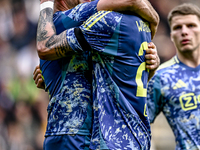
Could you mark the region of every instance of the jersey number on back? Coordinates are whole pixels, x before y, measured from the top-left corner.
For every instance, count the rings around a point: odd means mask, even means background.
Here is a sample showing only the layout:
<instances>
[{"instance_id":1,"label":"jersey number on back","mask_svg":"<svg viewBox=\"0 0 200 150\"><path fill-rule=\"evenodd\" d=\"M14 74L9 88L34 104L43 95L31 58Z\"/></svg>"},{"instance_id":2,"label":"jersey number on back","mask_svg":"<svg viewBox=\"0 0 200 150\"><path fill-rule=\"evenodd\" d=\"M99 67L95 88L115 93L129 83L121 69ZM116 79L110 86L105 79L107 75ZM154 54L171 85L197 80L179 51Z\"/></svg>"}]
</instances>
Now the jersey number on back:
<instances>
[{"instance_id":1,"label":"jersey number on back","mask_svg":"<svg viewBox=\"0 0 200 150\"><path fill-rule=\"evenodd\" d=\"M145 72L146 68L146 62L143 62L143 64L142 62L138 68L136 76L136 81L137 87L136 96L139 97L146 97L147 95L147 90L148 89L144 88L144 85L142 81L142 74L144 70ZM144 52L144 50L148 49L148 44L147 42L143 42L140 47L139 51L138 56L142 56Z\"/></svg>"}]
</instances>

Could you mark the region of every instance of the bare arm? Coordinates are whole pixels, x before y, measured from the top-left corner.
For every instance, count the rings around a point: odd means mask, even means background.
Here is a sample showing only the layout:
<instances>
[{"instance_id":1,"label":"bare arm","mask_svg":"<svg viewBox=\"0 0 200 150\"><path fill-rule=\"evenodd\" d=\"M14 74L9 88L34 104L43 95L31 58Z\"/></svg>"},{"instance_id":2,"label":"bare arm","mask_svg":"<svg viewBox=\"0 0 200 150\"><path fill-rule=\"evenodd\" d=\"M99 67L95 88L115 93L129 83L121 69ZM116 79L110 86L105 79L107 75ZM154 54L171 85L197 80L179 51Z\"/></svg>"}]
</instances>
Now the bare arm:
<instances>
[{"instance_id":1,"label":"bare arm","mask_svg":"<svg viewBox=\"0 0 200 150\"><path fill-rule=\"evenodd\" d=\"M51 8L44 8L40 13L39 20L38 20L37 39L37 48L38 54L41 59L48 60L52 60L64 57L67 55L67 52L72 51L72 50L68 44L66 37L66 31L62 32L61 34L57 35L56 34L55 28L53 22L53 9ZM47 0L41 0L41 4L44 2L49 1ZM53 0L48 0L53 2L55 1Z\"/></svg>"},{"instance_id":2,"label":"bare arm","mask_svg":"<svg viewBox=\"0 0 200 150\"><path fill-rule=\"evenodd\" d=\"M148 0L101 0L98 2L97 9L100 10L105 10L122 11L131 11L137 14L143 18L150 23L151 32L152 36L152 40L155 35L158 27L159 21L159 16L157 12L154 9Z\"/></svg>"}]
</instances>

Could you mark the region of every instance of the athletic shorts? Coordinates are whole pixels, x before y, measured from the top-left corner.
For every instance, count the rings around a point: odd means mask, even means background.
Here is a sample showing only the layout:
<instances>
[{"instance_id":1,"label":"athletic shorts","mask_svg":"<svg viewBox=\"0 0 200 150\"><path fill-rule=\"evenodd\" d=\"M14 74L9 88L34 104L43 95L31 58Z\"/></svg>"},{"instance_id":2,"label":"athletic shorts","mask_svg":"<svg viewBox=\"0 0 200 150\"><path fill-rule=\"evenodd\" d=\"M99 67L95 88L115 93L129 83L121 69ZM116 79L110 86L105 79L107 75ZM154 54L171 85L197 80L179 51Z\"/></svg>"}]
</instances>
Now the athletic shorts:
<instances>
[{"instance_id":1,"label":"athletic shorts","mask_svg":"<svg viewBox=\"0 0 200 150\"><path fill-rule=\"evenodd\" d=\"M43 146L43 150L89 150L90 140L91 137L87 135L60 135L56 136L51 136L45 137L44 143Z\"/></svg>"}]
</instances>

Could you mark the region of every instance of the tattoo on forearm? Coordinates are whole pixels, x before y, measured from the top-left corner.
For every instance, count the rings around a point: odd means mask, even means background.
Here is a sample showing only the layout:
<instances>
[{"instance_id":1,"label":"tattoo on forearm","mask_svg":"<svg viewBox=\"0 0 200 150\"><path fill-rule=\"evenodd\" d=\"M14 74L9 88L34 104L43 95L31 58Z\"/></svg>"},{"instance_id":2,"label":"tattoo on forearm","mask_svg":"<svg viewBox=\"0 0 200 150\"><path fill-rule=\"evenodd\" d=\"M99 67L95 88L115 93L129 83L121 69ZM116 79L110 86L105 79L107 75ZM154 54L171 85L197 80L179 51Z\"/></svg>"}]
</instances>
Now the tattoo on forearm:
<instances>
[{"instance_id":1,"label":"tattoo on forearm","mask_svg":"<svg viewBox=\"0 0 200 150\"><path fill-rule=\"evenodd\" d=\"M46 34L48 33L46 29L46 28L48 24L53 26L51 26L53 29L55 33L55 27L53 25L53 20L52 15L53 17L53 12L51 8L47 8L43 10L40 13L39 21L38 22L37 37L37 41L43 41L49 38L50 37Z\"/></svg>"},{"instance_id":2,"label":"tattoo on forearm","mask_svg":"<svg viewBox=\"0 0 200 150\"><path fill-rule=\"evenodd\" d=\"M50 37L45 46L48 47L50 47L54 45L54 43L55 45L57 41L55 35L51 36L53 37Z\"/></svg>"},{"instance_id":3,"label":"tattoo on forearm","mask_svg":"<svg viewBox=\"0 0 200 150\"><path fill-rule=\"evenodd\" d=\"M62 57L66 56L68 51L71 50L70 46L68 44L66 37L66 32L64 32L59 35L55 35L51 37L50 37L45 46L49 48L52 48L53 45L54 47L55 52L58 57Z\"/></svg>"},{"instance_id":4,"label":"tattoo on forearm","mask_svg":"<svg viewBox=\"0 0 200 150\"><path fill-rule=\"evenodd\" d=\"M56 32L55 27L53 23L53 12L51 8L47 8L43 10L42 10L40 15L38 23L37 38L37 42L43 42L45 43L45 47L49 49L54 50L56 55L59 57L63 57L66 56L68 51L72 50L68 44L66 37L66 31L62 32L60 35L56 35ZM54 31L53 35L51 34L47 34L49 33L49 29Z\"/></svg>"},{"instance_id":5,"label":"tattoo on forearm","mask_svg":"<svg viewBox=\"0 0 200 150\"><path fill-rule=\"evenodd\" d=\"M70 46L68 44L66 37L66 32L64 32L60 34L58 38L59 41L61 41L56 43L58 43L55 48L56 55L60 57L62 57L66 56L69 51L70 50L71 50Z\"/></svg>"}]
</instances>

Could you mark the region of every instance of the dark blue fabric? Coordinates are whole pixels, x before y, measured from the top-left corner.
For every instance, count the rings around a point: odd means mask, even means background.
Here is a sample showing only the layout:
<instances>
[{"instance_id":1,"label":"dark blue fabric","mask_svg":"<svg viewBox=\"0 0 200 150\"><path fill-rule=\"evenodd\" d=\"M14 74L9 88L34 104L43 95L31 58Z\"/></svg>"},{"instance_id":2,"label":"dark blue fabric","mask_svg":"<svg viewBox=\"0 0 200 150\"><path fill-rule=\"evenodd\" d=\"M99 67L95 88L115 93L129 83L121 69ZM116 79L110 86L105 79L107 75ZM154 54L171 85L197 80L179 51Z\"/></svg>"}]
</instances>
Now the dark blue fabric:
<instances>
[{"instance_id":1,"label":"dark blue fabric","mask_svg":"<svg viewBox=\"0 0 200 150\"><path fill-rule=\"evenodd\" d=\"M89 150L89 144L90 144L89 142L90 138L89 136L79 135L61 135L59 136L50 136L46 137L44 141L44 145L43 150Z\"/></svg>"}]
</instances>

